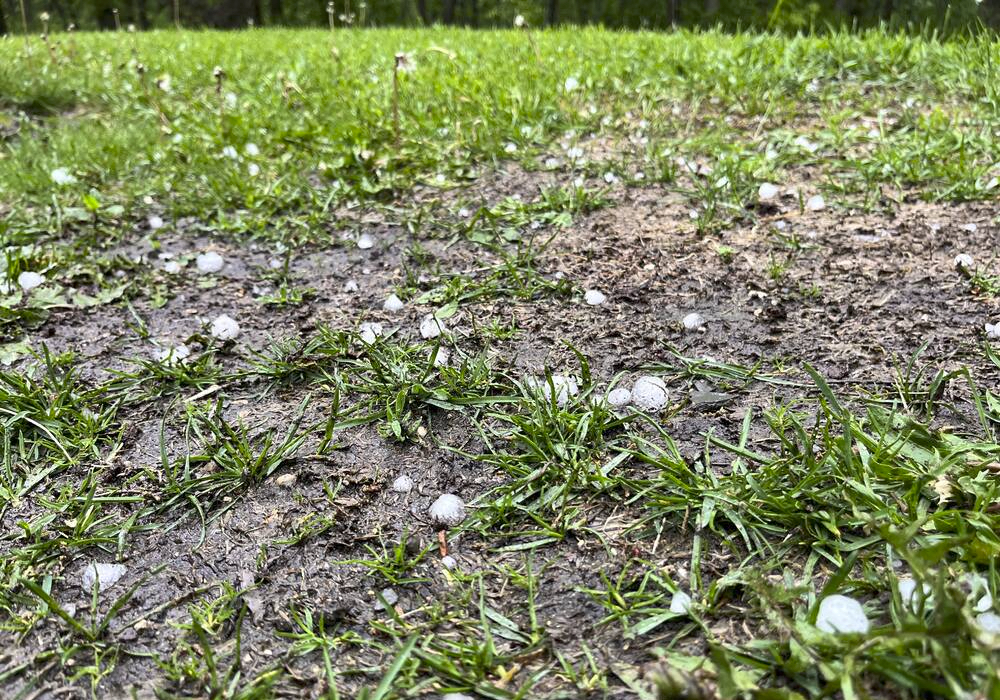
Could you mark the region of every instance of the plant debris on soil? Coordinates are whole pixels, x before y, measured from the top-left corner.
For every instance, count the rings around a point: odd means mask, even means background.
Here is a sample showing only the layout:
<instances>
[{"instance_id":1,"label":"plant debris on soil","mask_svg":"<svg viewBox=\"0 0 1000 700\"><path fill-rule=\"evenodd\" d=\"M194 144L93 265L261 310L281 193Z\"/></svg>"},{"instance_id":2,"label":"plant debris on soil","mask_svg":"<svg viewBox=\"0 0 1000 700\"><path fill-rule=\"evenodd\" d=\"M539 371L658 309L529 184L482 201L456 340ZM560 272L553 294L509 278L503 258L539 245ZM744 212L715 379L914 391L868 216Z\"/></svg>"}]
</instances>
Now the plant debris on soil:
<instances>
[{"instance_id":1,"label":"plant debris on soil","mask_svg":"<svg viewBox=\"0 0 1000 700\"><path fill-rule=\"evenodd\" d=\"M790 37L709 32L660 34L520 29L506 32L367 30L62 34L0 43L0 117L18 127L0 136L0 231L7 265L0 272L0 697L182 698L582 698L985 698L999 695L1000 413L1000 261L997 213L1000 43L985 35L945 41L879 32Z\"/></svg>"}]
</instances>

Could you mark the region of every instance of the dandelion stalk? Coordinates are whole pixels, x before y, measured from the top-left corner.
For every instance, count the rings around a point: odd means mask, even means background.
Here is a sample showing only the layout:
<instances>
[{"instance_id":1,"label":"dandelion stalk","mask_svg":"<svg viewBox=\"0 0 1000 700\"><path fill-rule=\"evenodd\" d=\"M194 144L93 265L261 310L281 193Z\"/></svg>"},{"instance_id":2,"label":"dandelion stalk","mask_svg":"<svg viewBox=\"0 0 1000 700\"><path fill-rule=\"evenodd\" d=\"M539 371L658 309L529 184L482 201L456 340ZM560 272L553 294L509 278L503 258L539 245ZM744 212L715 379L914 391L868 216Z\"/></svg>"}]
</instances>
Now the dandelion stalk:
<instances>
[{"instance_id":1,"label":"dandelion stalk","mask_svg":"<svg viewBox=\"0 0 1000 700\"><path fill-rule=\"evenodd\" d=\"M396 53L393 72L393 98L392 102L393 118L394 138L397 150L400 145L399 103L399 75L401 63L405 60L405 54Z\"/></svg>"},{"instance_id":2,"label":"dandelion stalk","mask_svg":"<svg viewBox=\"0 0 1000 700\"><path fill-rule=\"evenodd\" d=\"M30 46L28 29L27 16L25 5L25 0L19 0L22 23L23 31L25 39L25 47L26 53L30 55Z\"/></svg>"},{"instance_id":3,"label":"dandelion stalk","mask_svg":"<svg viewBox=\"0 0 1000 700\"><path fill-rule=\"evenodd\" d=\"M225 72L220 66L216 66L213 70L213 75L216 82L216 92L219 104L219 116L220 132L224 137L225 133L225 102L223 94L223 85L225 76Z\"/></svg>"},{"instance_id":4,"label":"dandelion stalk","mask_svg":"<svg viewBox=\"0 0 1000 700\"><path fill-rule=\"evenodd\" d=\"M173 5L174 23L177 30L181 29L180 17L179 0L173 0Z\"/></svg>"},{"instance_id":5,"label":"dandelion stalk","mask_svg":"<svg viewBox=\"0 0 1000 700\"><path fill-rule=\"evenodd\" d=\"M115 23L116 31L120 32L122 28L121 25L119 11L116 7L112 10Z\"/></svg>"},{"instance_id":6,"label":"dandelion stalk","mask_svg":"<svg viewBox=\"0 0 1000 700\"><path fill-rule=\"evenodd\" d=\"M333 31L335 28L335 6L333 2L328 2L326 8L327 13L328 17L328 22L330 30Z\"/></svg>"}]
</instances>

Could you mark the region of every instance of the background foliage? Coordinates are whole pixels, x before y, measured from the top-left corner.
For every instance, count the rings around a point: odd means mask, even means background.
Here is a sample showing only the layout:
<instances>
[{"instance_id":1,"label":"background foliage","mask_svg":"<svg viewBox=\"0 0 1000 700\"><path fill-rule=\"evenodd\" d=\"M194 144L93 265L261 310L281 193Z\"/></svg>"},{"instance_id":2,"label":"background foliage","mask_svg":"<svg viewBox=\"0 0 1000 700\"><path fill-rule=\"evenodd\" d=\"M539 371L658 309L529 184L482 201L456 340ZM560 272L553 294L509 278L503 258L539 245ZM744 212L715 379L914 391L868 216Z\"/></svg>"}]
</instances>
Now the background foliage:
<instances>
[{"instance_id":1,"label":"background foliage","mask_svg":"<svg viewBox=\"0 0 1000 700\"><path fill-rule=\"evenodd\" d=\"M894 27L923 28L948 32L983 26L1000 27L1000 0L786 0L334 0L227 0L218 3L207 0L0 0L0 33L23 31L22 6L30 32L45 31L44 12L50 17L48 28L63 28L71 24L81 29L127 27L144 29L173 25L175 9L183 26L234 28L248 24L298 26L326 24L330 21L329 5L333 4L334 23L376 26L462 25L480 27L509 26L519 14L532 26L563 24L597 24L615 28L664 28L671 25L775 28L792 31L831 26L865 27L884 23Z\"/></svg>"}]
</instances>

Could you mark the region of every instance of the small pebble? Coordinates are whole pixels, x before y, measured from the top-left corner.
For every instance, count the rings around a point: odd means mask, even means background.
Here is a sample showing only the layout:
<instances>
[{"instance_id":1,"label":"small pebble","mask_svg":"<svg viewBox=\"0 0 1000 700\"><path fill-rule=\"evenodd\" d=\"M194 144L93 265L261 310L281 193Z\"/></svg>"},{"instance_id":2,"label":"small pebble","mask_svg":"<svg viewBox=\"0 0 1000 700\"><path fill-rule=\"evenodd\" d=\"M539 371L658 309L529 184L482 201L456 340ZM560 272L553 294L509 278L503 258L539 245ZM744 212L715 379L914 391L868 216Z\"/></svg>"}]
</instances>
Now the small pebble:
<instances>
[{"instance_id":1,"label":"small pebble","mask_svg":"<svg viewBox=\"0 0 1000 700\"><path fill-rule=\"evenodd\" d=\"M277 477L275 481L276 484L281 487L289 487L295 484L297 480L297 475L290 473L286 473Z\"/></svg>"},{"instance_id":2,"label":"small pebble","mask_svg":"<svg viewBox=\"0 0 1000 700\"><path fill-rule=\"evenodd\" d=\"M441 563L443 567L449 570L454 570L457 566L457 561L454 557L450 555L446 555L441 559Z\"/></svg>"},{"instance_id":3,"label":"small pebble","mask_svg":"<svg viewBox=\"0 0 1000 700\"><path fill-rule=\"evenodd\" d=\"M383 608L382 601L384 600L385 605L391 607L397 603L399 599L398 594L391 588L384 588L381 592L381 600L377 601L376 608Z\"/></svg>"},{"instance_id":4,"label":"small pebble","mask_svg":"<svg viewBox=\"0 0 1000 700\"><path fill-rule=\"evenodd\" d=\"M185 345L180 345L175 347L160 348L154 355L155 359L160 362L168 364L173 364L182 362L190 356L191 350Z\"/></svg>"},{"instance_id":5,"label":"small pebble","mask_svg":"<svg viewBox=\"0 0 1000 700\"><path fill-rule=\"evenodd\" d=\"M196 266L199 272L205 274L209 274L219 272L223 267L225 263L223 258L218 252L210 251L198 255L196 259Z\"/></svg>"}]
</instances>

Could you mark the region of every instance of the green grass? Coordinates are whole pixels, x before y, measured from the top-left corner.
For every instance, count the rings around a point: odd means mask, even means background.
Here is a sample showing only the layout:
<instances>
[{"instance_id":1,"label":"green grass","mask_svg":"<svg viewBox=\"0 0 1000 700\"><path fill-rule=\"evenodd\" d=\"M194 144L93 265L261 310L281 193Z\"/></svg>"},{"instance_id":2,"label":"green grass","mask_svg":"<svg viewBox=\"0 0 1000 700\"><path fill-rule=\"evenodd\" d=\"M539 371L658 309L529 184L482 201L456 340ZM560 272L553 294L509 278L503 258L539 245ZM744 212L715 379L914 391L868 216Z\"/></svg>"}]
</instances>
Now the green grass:
<instances>
[{"instance_id":1,"label":"green grass","mask_svg":"<svg viewBox=\"0 0 1000 700\"><path fill-rule=\"evenodd\" d=\"M0 695L27 697L58 681L101 698L121 671L146 674L159 697L274 698L299 693L384 700L456 691L492 698L615 696L627 688L642 698L993 697L1000 693L1000 639L982 628L978 600L1000 590L999 396L992 388L1000 360L994 347L964 345L960 362L897 360L883 382L829 381L799 358L764 357L754 367L688 356L655 338L657 364L599 376L589 349L571 336L552 343L532 321L567 318L585 283L562 274L561 237L582 220L600 221L630 196L652 193L670 203L706 241L707 257L727 274L745 263L744 249L720 233L768 221L755 193L763 181L823 191L831 218L856 208L880 216L911 200L949 203L996 198L1000 97L994 76L1000 45L987 35L949 41L875 31L808 36L698 32L620 34L599 30L473 32L435 29L69 34L0 43L0 121L20 128L0 142L0 341L0 633L19 661L0 672ZM439 338L420 340L402 328L365 341L359 323L381 317L367 290L355 310L338 309L296 267L307 254L338 261L374 220L400 233L400 259L373 273L408 305L447 324ZM186 581L181 595L147 600L161 569L137 572L108 598L87 590L87 605L68 601L84 561L138 561L150 537L176 532L184 552L208 552L241 516L263 531L237 580ZM470 499L469 518L447 536L463 565L445 568L417 504L432 493L386 494L390 471L425 471ZM186 271L172 274L147 256L183 237L201 237L278 263L248 262L246 277L269 286L251 298L232 280L190 277L191 251L174 258ZM161 326L182 300L198 311L240 301L263 330L230 343L211 338L201 317L184 327L189 358L150 359L149 347L166 347ZM796 230L767 229L761 284L781 287L819 247ZM604 394L640 370L665 379L671 402L658 416L611 409ZM815 624L819 601L835 591L862 599L874 626L861 636L823 634ZM98 356L55 351L66 320L86 327L99 310L113 319L113 338ZM986 265L964 282L969 304L990 302L1000 285ZM260 591L319 561L310 584L296 578L260 617ZM392 67L397 50L412 52L417 70L399 75L398 132L393 119ZM791 303L820 300L823 280L798 281ZM162 622L163 646L139 645L129 633ZM10 285L25 271L44 273L47 282L29 293ZM555 376L570 374L580 391L559 402ZM678 438L688 422L698 426L694 454ZM670 610L678 590L692 595L690 612ZM904 601L898 582L913 577L920 594ZM516 197L497 184L524 176ZM368 470L366 445L385 467ZM55 183L54 169L66 168L73 182ZM405 600L387 605L387 585Z\"/></svg>"}]
</instances>

